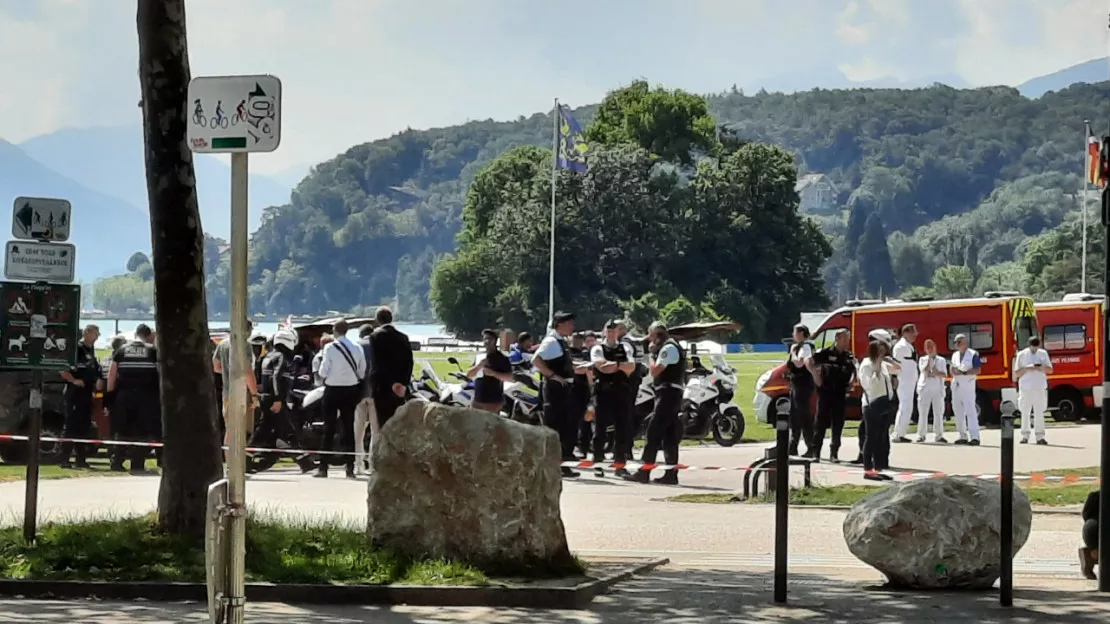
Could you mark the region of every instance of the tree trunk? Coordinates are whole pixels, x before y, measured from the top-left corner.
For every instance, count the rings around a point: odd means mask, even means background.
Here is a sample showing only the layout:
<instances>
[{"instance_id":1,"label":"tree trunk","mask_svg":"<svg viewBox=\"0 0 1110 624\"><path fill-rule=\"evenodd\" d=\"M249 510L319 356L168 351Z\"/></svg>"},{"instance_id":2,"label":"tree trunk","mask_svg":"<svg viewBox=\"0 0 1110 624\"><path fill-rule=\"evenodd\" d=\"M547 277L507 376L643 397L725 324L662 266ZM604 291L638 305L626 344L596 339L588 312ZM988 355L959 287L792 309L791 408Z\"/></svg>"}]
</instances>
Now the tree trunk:
<instances>
[{"instance_id":1,"label":"tree trunk","mask_svg":"<svg viewBox=\"0 0 1110 624\"><path fill-rule=\"evenodd\" d=\"M184 0L139 0L137 18L146 169L151 225L157 335L161 381L162 416L164 440L163 471L158 500L159 526L173 534L203 535L207 487L221 475L221 459L215 417L204 277L203 234L197 201L192 153L186 143L187 93L190 79Z\"/></svg>"}]
</instances>

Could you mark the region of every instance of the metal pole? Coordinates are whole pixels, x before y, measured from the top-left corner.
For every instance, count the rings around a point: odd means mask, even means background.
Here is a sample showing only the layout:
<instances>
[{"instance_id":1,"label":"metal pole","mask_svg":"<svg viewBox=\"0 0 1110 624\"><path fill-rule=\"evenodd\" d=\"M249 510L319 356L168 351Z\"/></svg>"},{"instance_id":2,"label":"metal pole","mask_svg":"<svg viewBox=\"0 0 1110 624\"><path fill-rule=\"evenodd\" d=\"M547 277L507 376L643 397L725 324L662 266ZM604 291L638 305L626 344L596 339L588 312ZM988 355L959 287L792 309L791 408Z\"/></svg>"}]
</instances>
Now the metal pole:
<instances>
[{"instance_id":1,"label":"metal pole","mask_svg":"<svg viewBox=\"0 0 1110 624\"><path fill-rule=\"evenodd\" d=\"M37 531L37 504L38 498L40 441L42 421L42 408L43 374L41 370L34 370L32 374L32 378L29 396L30 427L28 445L28 454L26 468L24 523L24 538L27 543L34 543Z\"/></svg>"},{"instance_id":2,"label":"metal pole","mask_svg":"<svg viewBox=\"0 0 1110 624\"><path fill-rule=\"evenodd\" d=\"M553 160L551 180L550 242L549 265L549 321L553 329L554 323L555 253L556 201L556 195L558 160L560 152L559 137L559 121L561 114L557 97L554 101L553 118Z\"/></svg>"},{"instance_id":3,"label":"metal pole","mask_svg":"<svg viewBox=\"0 0 1110 624\"><path fill-rule=\"evenodd\" d=\"M1000 527L1001 531L1000 560L1000 605L1006 607L1012 606L1013 602L1013 481L1014 459L1014 405L1008 401L1001 406L1002 415L1001 424L1001 459L1000 484L1001 492Z\"/></svg>"},{"instance_id":4,"label":"metal pole","mask_svg":"<svg viewBox=\"0 0 1110 624\"><path fill-rule=\"evenodd\" d=\"M231 153L231 280L230 303L231 327L229 399L227 476L229 484L229 512L231 516L228 623L242 624L244 617L245 589L245 445L248 428L247 381L245 376L249 375L247 321L248 183L248 153Z\"/></svg>"},{"instance_id":5,"label":"metal pole","mask_svg":"<svg viewBox=\"0 0 1110 624\"><path fill-rule=\"evenodd\" d=\"M1099 510L1099 533L1098 588L1100 592L1110 592L1110 552L1110 496L1101 496ZM1106 365L1104 357L1103 366L1101 433L1100 479L1101 487L1110 484L1110 366ZM1103 189L1101 198L1102 220L1105 231L1105 241L1110 244L1110 186ZM1104 318L1103 345L1104 353L1110 353L1110 323L1104 306ZM1104 292L1110 293L1110 252L1105 255L1104 280Z\"/></svg>"},{"instance_id":6,"label":"metal pole","mask_svg":"<svg viewBox=\"0 0 1110 624\"><path fill-rule=\"evenodd\" d=\"M1084 180L1081 204L1082 216L1081 222L1082 226L1082 232L1081 239L1082 243L1081 262L1081 285L1080 292L1087 293L1087 259L1088 237L1087 227L1088 209L1088 194L1090 186L1089 177L1089 170L1091 162L1089 141L1090 139L1090 124L1089 120L1085 120L1085 134L1084 138L1085 168L1083 175Z\"/></svg>"},{"instance_id":7,"label":"metal pole","mask_svg":"<svg viewBox=\"0 0 1110 624\"><path fill-rule=\"evenodd\" d=\"M785 603L787 599L788 535L789 485L789 401L780 401L777 405L776 427L777 431L777 444L775 452L775 475L776 481L775 504L774 600L777 603Z\"/></svg>"}]
</instances>

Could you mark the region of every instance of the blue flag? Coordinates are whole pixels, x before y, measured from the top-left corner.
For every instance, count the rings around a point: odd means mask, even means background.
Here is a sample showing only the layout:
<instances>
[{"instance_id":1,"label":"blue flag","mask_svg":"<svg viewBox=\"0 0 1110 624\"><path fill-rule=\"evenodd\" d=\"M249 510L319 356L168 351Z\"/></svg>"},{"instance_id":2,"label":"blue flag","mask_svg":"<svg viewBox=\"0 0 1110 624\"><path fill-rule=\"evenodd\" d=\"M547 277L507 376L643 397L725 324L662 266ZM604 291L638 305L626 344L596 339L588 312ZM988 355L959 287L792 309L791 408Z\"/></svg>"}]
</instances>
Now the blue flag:
<instances>
[{"instance_id":1,"label":"blue flag","mask_svg":"<svg viewBox=\"0 0 1110 624\"><path fill-rule=\"evenodd\" d=\"M588 171L586 159L588 144L578 123L566 108L560 104L558 108L559 118L559 141L556 164L558 168L568 169L581 173Z\"/></svg>"}]
</instances>

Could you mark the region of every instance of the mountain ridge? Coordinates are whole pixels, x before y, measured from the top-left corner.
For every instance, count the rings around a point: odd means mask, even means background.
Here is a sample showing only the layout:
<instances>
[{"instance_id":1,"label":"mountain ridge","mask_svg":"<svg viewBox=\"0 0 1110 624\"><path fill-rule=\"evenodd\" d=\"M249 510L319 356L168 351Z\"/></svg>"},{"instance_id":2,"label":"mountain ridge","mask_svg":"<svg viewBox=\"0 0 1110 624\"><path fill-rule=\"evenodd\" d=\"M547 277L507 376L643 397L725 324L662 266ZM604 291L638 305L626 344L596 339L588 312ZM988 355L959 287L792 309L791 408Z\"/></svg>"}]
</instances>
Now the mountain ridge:
<instances>
[{"instance_id":1,"label":"mountain ridge","mask_svg":"<svg viewBox=\"0 0 1110 624\"><path fill-rule=\"evenodd\" d=\"M145 176L142 129L139 125L117 125L83 128L65 128L28 139L18 145L25 153L64 176L98 192L122 198L129 203L142 207L148 204ZM227 237L230 226L230 167L214 156L196 153L194 161L197 183L197 196L205 231L213 236ZM266 207L287 202L292 189L262 174L252 173L249 179L249 224L251 231L256 230Z\"/></svg>"},{"instance_id":2,"label":"mountain ridge","mask_svg":"<svg viewBox=\"0 0 1110 624\"><path fill-rule=\"evenodd\" d=\"M150 247L150 228L146 211L123 200L91 189L61 174L30 156L19 147L0 138L0 198L10 207L16 197L44 197L68 199L72 206L72 221L70 241L77 246L77 260L76 271L78 279L93 279L117 273L121 270L130 254L137 250L149 251ZM120 245L121 240L130 241L128 245Z\"/></svg>"}]
</instances>

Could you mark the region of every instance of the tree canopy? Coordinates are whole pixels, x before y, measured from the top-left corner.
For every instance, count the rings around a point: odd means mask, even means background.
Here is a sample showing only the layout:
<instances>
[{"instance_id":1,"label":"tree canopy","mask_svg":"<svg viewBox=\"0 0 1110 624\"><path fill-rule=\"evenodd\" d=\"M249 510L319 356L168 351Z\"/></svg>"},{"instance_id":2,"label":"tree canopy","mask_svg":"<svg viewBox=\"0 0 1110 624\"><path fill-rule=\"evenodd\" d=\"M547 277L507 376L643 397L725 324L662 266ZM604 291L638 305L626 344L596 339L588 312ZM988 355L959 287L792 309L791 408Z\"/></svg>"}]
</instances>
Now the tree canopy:
<instances>
[{"instance_id":1,"label":"tree canopy","mask_svg":"<svg viewBox=\"0 0 1110 624\"><path fill-rule=\"evenodd\" d=\"M629 131L630 119L644 119L644 100L651 98L650 110L699 110L693 95L679 91L647 91L643 82L610 93L586 133L592 138L586 174L562 171L557 176L555 284L556 306L575 311L584 325L596 327L615 314L628 314L633 320L667 318L677 322L727 317L742 321L751 335L782 330L805 304L825 298L818 271L831 250L814 223L798 214L796 168L790 154L774 146L751 143L727 151L703 130L714 123L703 112L669 118L666 130ZM529 145L510 151L479 172L467 196L457 254L440 261L433 274L431 299L437 316L452 331L472 337L488 326L543 328L551 311L547 305L552 151ZM696 159L695 147L720 156Z\"/></svg>"}]
</instances>

